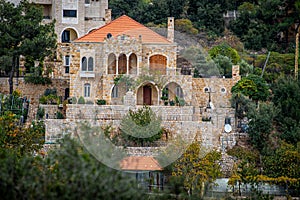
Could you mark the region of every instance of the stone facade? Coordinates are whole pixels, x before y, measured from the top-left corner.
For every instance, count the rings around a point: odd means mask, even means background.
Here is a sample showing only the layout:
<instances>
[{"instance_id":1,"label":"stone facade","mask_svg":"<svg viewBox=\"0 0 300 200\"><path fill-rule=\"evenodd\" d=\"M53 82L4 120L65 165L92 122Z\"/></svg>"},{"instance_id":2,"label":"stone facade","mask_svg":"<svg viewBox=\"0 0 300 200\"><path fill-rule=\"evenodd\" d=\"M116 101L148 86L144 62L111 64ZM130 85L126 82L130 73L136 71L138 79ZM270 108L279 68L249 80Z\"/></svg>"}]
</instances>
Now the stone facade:
<instances>
[{"instance_id":1,"label":"stone facade","mask_svg":"<svg viewBox=\"0 0 300 200\"><path fill-rule=\"evenodd\" d=\"M15 90L19 90L21 92L22 96L26 96L29 101L30 101L29 112L28 120L29 122L34 119L35 119L36 112L38 108L39 103L39 99L44 93L46 89L51 88L51 89L56 88L57 92L57 95L61 97L62 100L66 99L65 98L66 93L66 89L69 88L69 81L64 79L52 79L52 84L50 85L41 85L27 84L25 83L23 78L14 78L14 88ZM9 87L8 78L0 78L0 89L1 93L8 94L9 92Z\"/></svg>"}]
</instances>

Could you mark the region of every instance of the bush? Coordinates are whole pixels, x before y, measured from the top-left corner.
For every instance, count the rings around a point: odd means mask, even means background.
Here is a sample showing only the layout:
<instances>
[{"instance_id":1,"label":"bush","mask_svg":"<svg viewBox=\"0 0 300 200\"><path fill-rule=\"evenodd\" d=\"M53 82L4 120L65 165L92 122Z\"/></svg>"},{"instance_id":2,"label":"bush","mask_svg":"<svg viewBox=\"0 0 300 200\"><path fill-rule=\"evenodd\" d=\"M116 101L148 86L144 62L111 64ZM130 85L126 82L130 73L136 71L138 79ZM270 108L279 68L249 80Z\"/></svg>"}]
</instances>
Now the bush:
<instances>
[{"instance_id":1,"label":"bush","mask_svg":"<svg viewBox=\"0 0 300 200\"><path fill-rule=\"evenodd\" d=\"M96 103L98 104L96 105L106 105L106 100L102 99L98 99Z\"/></svg>"},{"instance_id":2,"label":"bush","mask_svg":"<svg viewBox=\"0 0 300 200\"><path fill-rule=\"evenodd\" d=\"M59 119L64 119L64 115L59 111L57 112L56 113L56 118Z\"/></svg>"},{"instance_id":3,"label":"bush","mask_svg":"<svg viewBox=\"0 0 300 200\"><path fill-rule=\"evenodd\" d=\"M45 115L45 111L44 108L39 107L37 111L37 115L36 113L37 119L43 119L44 115Z\"/></svg>"},{"instance_id":4,"label":"bush","mask_svg":"<svg viewBox=\"0 0 300 200\"><path fill-rule=\"evenodd\" d=\"M77 103L80 104L85 104L85 101L84 97L80 96Z\"/></svg>"},{"instance_id":5,"label":"bush","mask_svg":"<svg viewBox=\"0 0 300 200\"><path fill-rule=\"evenodd\" d=\"M198 30L194 27L193 26L192 22L188 19L176 19L175 22L175 30L179 31L184 32L195 35L198 34Z\"/></svg>"},{"instance_id":6,"label":"bush","mask_svg":"<svg viewBox=\"0 0 300 200\"><path fill-rule=\"evenodd\" d=\"M25 76L24 79L25 83L30 83L35 84L48 85L52 83L51 79L47 77L38 76L28 75L29 76Z\"/></svg>"},{"instance_id":7,"label":"bush","mask_svg":"<svg viewBox=\"0 0 300 200\"><path fill-rule=\"evenodd\" d=\"M71 104L77 104L77 98L76 97L72 97L70 101Z\"/></svg>"}]
</instances>

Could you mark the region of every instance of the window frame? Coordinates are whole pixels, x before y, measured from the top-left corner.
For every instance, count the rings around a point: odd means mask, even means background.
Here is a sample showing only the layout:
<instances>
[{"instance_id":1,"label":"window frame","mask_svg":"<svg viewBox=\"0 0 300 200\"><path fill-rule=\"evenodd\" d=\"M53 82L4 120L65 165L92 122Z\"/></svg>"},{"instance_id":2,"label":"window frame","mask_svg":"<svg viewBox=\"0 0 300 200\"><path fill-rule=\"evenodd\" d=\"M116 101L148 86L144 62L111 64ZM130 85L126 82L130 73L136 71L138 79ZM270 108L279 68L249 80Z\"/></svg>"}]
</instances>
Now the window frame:
<instances>
[{"instance_id":1,"label":"window frame","mask_svg":"<svg viewBox=\"0 0 300 200\"><path fill-rule=\"evenodd\" d=\"M91 95L91 84L89 83L85 83L84 86L84 97L90 97Z\"/></svg>"},{"instance_id":2,"label":"window frame","mask_svg":"<svg viewBox=\"0 0 300 200\"><path fill-rule=\"evenodd\" d=\"M65 9L63 11L63 17L66 18L77 18L77 10Z\"/></svg>"}]
</instances>

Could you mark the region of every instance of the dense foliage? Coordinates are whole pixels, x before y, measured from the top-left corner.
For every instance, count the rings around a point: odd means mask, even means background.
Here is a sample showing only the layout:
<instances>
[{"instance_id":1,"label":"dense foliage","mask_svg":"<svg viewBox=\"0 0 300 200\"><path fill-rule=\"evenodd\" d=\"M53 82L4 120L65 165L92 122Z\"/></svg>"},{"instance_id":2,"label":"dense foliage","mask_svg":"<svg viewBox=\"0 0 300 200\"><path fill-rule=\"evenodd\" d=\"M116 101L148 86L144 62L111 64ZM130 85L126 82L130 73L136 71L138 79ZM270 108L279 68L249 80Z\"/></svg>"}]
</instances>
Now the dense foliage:
<instances>
[{"instance_id":1,"label":"dense foliage","mask_svg":"<svg viewBox=\"0 0 300 200\"><path fill-rule=\"evenodd\" d=\"M269 50L286 52L293 51L293 36L300 26L293 26L299 22L300 6L300 0L293 1L289 0L280 1L282 0L269 1L261 0L239 0L231 1L221 0L215 1L179 0L175 1L169 0L135 0L131 1L127 0L109 0L109 6L112 10L113 17L115 18L123 14L129 15L138 21L144 24L150 23L153 24L166 24L166 19L171 16L185 21L181 21L180 26L184 23L189 27L194 27L200 31L204 31L213 38L218 35L222 35L225 29L225 21L222 15L229 11L238 11L237 20L230 20L230 30L234 32L237 36L241 38L244 44L247 49L260 50L264 48ZM191 21L193 26L189 25ZM190 33L196 33L196 30ZM182 28L177 29L182 31Z\"/></svg>"},{"instance_id":2,"label":"dense foliage","mask_svg":"<svg viewBox=\"0 0 300 200\"><path fill-rule=\"evenodd\" d=\"M151 143L158 140L162 137L163 131L161 127L161 119L154 113L150 107L146 106L142 107L144 108L139 108L137 111L129 110L129 112L122 120L120 125L121 135L123 139L125 142L125 146L130 145L130 141L134 142L136 144L134 145L139 145L143 146L149 143Z\"/></svg>"},{"instance_id":3,"label":"dense foliage","mask_svg":"<svg viewBox=\"0 0 300 200\"><path fill-rule=\"evenodd\" d=\"M7 149L12 150L19 156L29 153L34 153L34 151L38 151L42 146L44 142L44 138L45 130L44 124L41 122L32 122L32 124L29 128L25 128L21 122L20 124L20 119L16 117L16 115L8 111L0 116L0 150Z\"/></svg>"},{"instance_id":4,"label":"dense foliage","mask_svg":"<svg viewBox=\"0 0 300 200\"><path fill-rule=\"evenodd\" d=\"M18 157L14 152L1 147L0 156L1 160L0 165L0 193L2 199L91 199L141 199L147 195L143 193L143 188L137 188L137 185L131 177L118 171L108 168L101 163L93 158L87 151L76 142L69 139L64 139L59 148L49 152L45 158L38 156L34 157L30 155L25 155Z\"/></svg>"},{"instance_id":5,"label":"dense foliage","mask_svg":"<svg viewBox=\"0 0 300 200\"><path fill-rule=\"evenodd\" d=\"M172 176L181 178L182 184L185 191L190 195L195 194L198 198L204 195L205 188L205 184L213 182L217 178L221 176L221 168L217 161L221 159L221 154L216 151L209 151L202 146L199 142L195 141L188 147L184 153L173 165Z\"/></svg>"},{"instance_id":6,"label":"dense foliage","mask_svg":"<svg viewBox=\"0 0 300 200\"><path fill-rule=\"evenodd\" d=\"M273 184L281 185L286 188L287 194L299 195L300 177L299 171L300 167L299 164L300 152L299 123L300 119L299 110L299 96L300 92L299 81L287 77L275 80L271 87L272 95L267 102L261 102L262 99L253 102L242 95L235 94L231 100L236 107L236 116L240 119L246 116L249 119L247 132L249 137L251 146L247 148L237 146L227 152L239 159L236 170L231 178L231 184L236 184L237 182L244 183L258 184L262 182ZM244 84L244 89L251 90L253 83Z\"/></svg>"},{"instance_id":7,"label":"dense foliage","mask_svg":"<svg viewBox=\"0 0 300 200\"><path fill-rule=\"evenodd\" d=\"M5 71L9 72L10 93L13 93L13 79L15 71L18 71L20 54L28 59L43 61L45 57L50 55L56 46L56 37L54 31L54 23L44 24L42 23L43 17L43 13L41 9L35 5L27 2L28 1L21 1L21 3L15 6L15 5L4 0L0 0L0 62L4 64ZM36 74L37 77L43 74Z\"/></svg>"}]
</instances>

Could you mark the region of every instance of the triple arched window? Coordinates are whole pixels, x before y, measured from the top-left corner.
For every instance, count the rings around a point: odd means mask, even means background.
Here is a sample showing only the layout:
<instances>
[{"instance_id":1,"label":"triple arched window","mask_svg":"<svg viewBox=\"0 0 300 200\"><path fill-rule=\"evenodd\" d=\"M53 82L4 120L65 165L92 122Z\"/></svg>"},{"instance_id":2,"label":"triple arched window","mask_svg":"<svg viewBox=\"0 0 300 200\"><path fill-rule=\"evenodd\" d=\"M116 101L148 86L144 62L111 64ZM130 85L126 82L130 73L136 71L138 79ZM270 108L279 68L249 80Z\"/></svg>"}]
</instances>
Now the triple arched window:
<instances>
[{"instance_id":1,"label":"triple arched window","mask_svg":"<svg viewBox=\"0 0 300 200\"><path fill-rule=\"evenodd\" d=\"M93 57L89 57L87 60L87 57L82 57L81 62L81 71L93 71L94 69L94 64Z\"/></svg>"}]
</instances>

